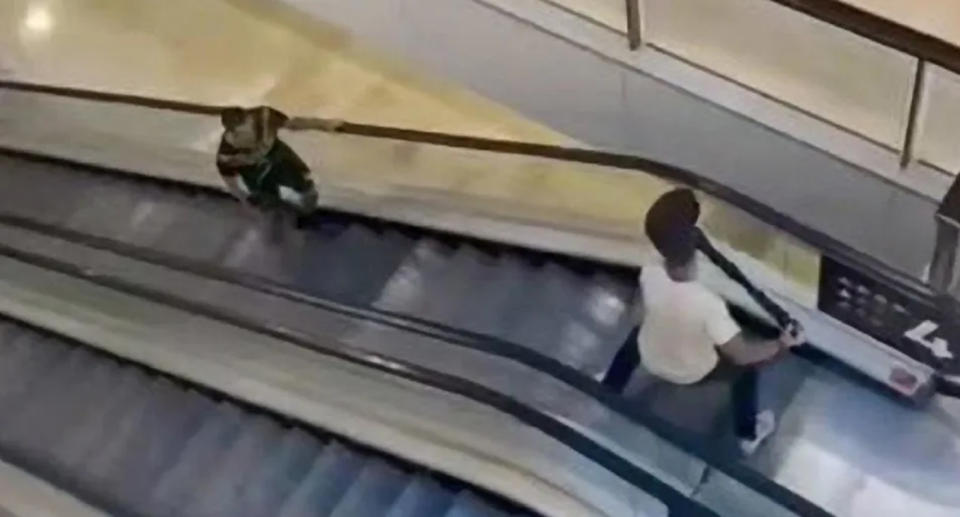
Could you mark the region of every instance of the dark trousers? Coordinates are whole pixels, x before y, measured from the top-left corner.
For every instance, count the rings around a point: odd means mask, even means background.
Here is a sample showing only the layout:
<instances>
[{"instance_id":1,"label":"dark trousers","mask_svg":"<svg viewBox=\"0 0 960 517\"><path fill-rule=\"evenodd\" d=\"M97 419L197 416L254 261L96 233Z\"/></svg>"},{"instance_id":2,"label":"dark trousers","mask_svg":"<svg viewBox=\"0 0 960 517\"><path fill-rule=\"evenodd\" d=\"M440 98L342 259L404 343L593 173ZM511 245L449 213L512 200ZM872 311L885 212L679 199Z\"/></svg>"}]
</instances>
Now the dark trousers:
<instances>
[{"instance_id":1,"label":"dark trousers","mask_svg":"<svg viewBox=\"0 0 960 517\"><path fill-rule=\"evenodd\" d=\"M755 438L756 418L758 403L758 374L755 368L738 366L721 357L717 366L702 382L722 382L730 385L735 431L738 438L749 439ZM601 383L617 392L622 393L641 361L637 340L639 332L639 326L630 332L615 356L611 365Z\"/></svg>"}]
</instances>

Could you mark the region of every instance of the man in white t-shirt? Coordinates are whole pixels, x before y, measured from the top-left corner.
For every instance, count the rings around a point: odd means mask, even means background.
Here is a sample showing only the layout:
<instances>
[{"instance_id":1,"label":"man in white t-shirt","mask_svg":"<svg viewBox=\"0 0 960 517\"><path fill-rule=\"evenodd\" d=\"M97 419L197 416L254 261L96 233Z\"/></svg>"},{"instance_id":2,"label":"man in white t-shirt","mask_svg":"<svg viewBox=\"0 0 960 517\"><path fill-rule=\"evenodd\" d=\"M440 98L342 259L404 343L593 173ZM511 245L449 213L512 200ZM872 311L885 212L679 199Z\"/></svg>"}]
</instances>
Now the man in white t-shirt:
<instances>
[{"instance_id":1,"label":"man in white t-shirt","mask_svg":"<svg viewBox=\"0 0 960 517\"><path fill-rule=\"evenodd\" d=\"M646 233L662 257L663 263L643 267L640 277L640 293L642 300L642 323L630 333L602 381L607 386L621 393L641 360L650 373L673 384L690 385L704 381L722 379L731 383L735 430L744 451L750 455L775 428L775 417L771 411L757 412L757 366L772 361L788 348L805 341L798 329L787 329L778 340L747 343L722 298L697 281L696 252L700 231L695 225L699 212L699 206L691 190L679 189L666 194L656 201L648 212L645 224Z\"/></svg>"}]
</instances>

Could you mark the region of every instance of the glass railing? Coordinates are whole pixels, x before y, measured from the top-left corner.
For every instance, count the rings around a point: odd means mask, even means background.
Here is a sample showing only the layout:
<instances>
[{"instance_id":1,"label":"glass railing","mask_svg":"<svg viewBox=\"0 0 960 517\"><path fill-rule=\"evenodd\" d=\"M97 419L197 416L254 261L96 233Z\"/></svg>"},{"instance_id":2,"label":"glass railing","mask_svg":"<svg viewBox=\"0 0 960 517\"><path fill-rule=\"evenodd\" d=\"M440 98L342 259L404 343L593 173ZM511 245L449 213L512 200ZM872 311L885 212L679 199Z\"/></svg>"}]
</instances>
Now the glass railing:
<instances>
[{"instance_id":1,"label":"glass railing","mask_svg":"<svg viewBox=\"0 0 960 517\"><path fill-rule=\"evenodd\" d=\"M960 49L917 30L860 10L842 1L716 0L546 0L649 46L677 57L899 153L904 170L916 160L953 175L960 169L960 155L953 137L960 129ZM922 9L904 6L896 9Z\"/></svg>"}]
</instances>

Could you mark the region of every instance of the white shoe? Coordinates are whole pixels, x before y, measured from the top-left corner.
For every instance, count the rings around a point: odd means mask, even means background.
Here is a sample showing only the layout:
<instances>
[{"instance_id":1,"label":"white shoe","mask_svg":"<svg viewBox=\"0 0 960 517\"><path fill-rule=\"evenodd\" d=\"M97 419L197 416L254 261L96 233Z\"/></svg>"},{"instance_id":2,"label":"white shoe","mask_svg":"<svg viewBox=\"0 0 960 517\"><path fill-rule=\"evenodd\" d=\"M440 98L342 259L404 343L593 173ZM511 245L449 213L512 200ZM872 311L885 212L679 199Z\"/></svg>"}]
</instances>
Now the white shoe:
<instances>
[{"instance_id":1,"label":"white shoe","mask_svg":"<svg viewBox=\"0 0 960 517\"><path fill-rule=\"evenodd\" d=\"M740 446L745 455L749 456L755 453L761 444L773 433L776 428L776 418L773 411L765 410L757 415L756 420L756 425L755 438L751 440L740 439Z\"/></svg>"}]
</instances>

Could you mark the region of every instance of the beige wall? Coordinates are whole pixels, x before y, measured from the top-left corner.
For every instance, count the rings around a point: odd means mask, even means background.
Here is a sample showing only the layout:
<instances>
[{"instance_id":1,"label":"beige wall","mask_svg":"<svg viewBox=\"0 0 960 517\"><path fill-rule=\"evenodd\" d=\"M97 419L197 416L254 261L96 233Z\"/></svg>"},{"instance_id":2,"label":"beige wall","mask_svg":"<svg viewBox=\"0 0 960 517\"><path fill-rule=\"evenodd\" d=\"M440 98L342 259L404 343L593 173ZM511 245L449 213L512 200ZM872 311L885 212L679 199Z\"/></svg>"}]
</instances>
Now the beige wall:
<instances>
[{"instance_id":1,"label":"beige wall","mask_svg":"<svg viewBox=\"0 0 960 517\"><path fill-rule=\"evenodd\" d=\"M926 33L960 46L960 3L955 0L844 0L849 4Z\"/></svg>"},{"instance_id":2,"label":"beige wall","mask_svg":"<svg viewBox=\"0 0 960 517\"><path fill-rule=\"evenodd\" d=\"M960 171L960 77L956 74L935 66L929 66L927 70L927 96L917 151L918 157L936 165L954 174Z\"/></svg>"},{"instance_id":3,"label":"beige wall","mask_svg":"<svg viewBox=\"0 0 960 517\"><path fill-rule=\"evenodd\" d=\"M915 61L910 57L766 0L646 0L649 37L652 42L695 63L890 146L900 146Z\"/></svg>"},{"instance_id":4,"label":"beige wall","mask_svg":"<svg viewBox=\"0 0 960 517\"><path fill-rule=\"evenodd\" d=\"M577 12L597 22L621 32L627 32L626 0L545 0L572 11Z\"/></svg>"}]
</instances>

